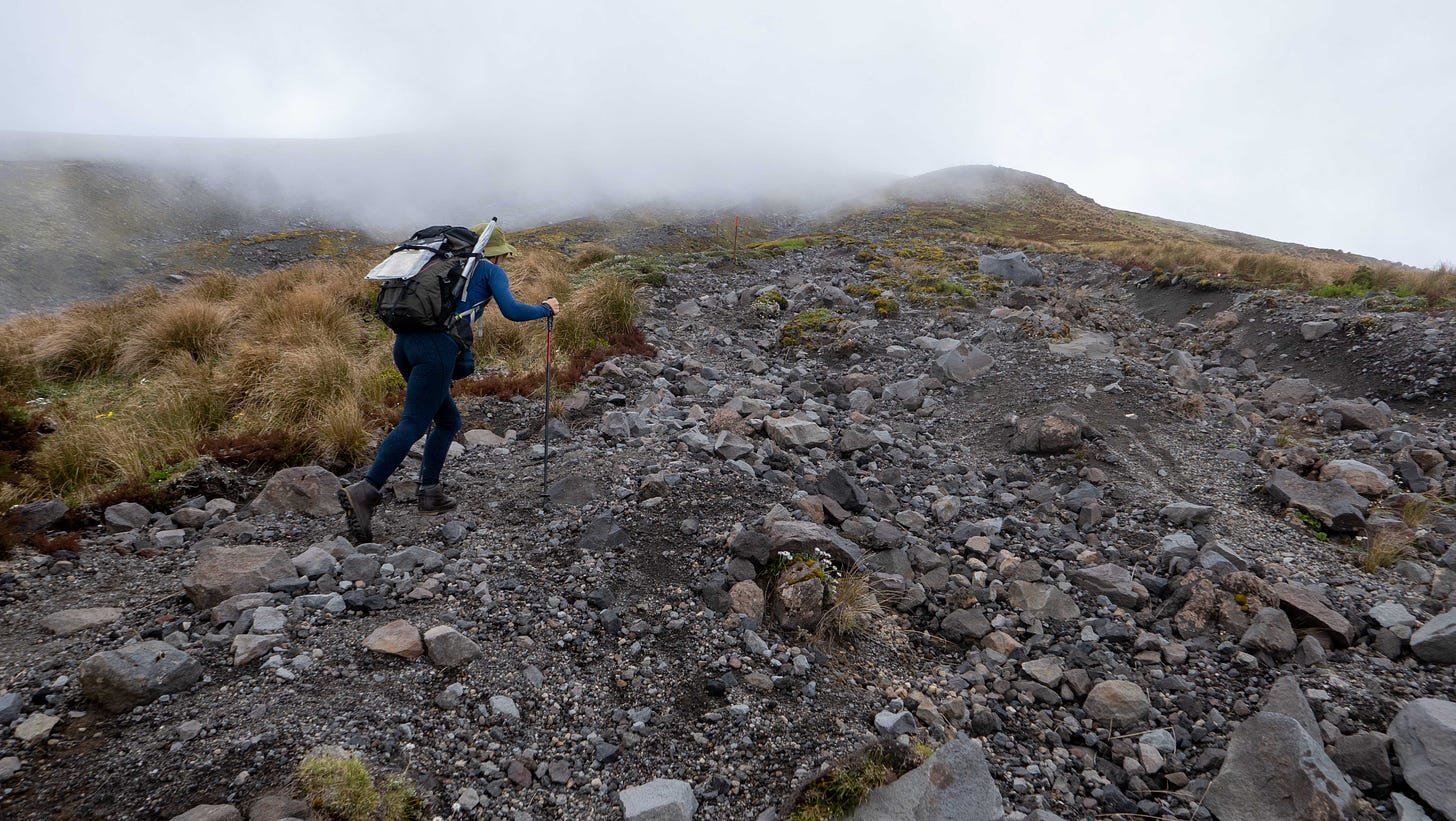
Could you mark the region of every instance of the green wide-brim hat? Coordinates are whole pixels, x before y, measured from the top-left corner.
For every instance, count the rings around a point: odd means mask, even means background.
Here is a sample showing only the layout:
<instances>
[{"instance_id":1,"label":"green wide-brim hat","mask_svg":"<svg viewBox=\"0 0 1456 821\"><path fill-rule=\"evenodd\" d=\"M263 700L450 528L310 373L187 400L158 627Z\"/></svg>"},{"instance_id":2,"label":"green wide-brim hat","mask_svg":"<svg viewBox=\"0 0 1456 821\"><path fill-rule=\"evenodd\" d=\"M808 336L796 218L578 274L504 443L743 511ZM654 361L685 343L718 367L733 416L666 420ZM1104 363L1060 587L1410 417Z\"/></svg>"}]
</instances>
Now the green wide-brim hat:
<instances>
[{"instance_id":1,"label":"green wide-brim hat","mask_svg":"<svg viewBox=\"0 0 1456 821\"><path fill-rule=\"evenodd\" d=\"M507 241L503 231L497 226L481 253L483 258L489 258L497 256L509 256L517 253L517 249ZM476 224L472 229L477 235L483 234L489 225L489 223Z\"/></svg>"}]
</instances>

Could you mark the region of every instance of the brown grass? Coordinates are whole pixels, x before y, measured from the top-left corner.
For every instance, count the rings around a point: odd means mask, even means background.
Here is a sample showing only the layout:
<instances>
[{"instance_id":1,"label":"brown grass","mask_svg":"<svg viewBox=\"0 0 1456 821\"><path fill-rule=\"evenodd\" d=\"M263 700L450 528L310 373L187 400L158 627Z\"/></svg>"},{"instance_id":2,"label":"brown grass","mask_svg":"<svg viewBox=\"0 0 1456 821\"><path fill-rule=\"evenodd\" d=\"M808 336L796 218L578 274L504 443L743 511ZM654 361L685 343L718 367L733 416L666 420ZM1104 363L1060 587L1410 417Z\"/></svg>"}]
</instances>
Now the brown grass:
<instances>
[{"instance_id":1,"label":"brown grass","mask_svg":"<svg viewBox=\"0 0 1456 821\"><path fill-rule=\"evenodd\" d=\"M120 346L114 369L122 375L140 375L149 371L173 353L181 353L196 361L215 359L230 347L233 328L233 313L228 305L205 300L199 297L177 297L161 303L137 318L135 327Z\"/></svg>"},{"instance_id":2,"label":"brown grass","mask_svg":"<svg viewBox=\"0 0 1456 821\"><path fill-rule=\"evenodd\" d=\"M46 392L65 397L45 411L58 430L26 456L25 473L0 487L7 500L59 494L77 502L103 497L116 487L140 488L200 454L211 453L228 464L275 467L311 459L346 467L368 456L371 431L396 419L404 384L391 360L392 334L370 315L376 287L362 278L371 260L312 261L248 278L213 271L167 294L150 287L137 288L110 302L77 304L50 316L21 318L6 325L8 343L0 346L0 383L35 389L47 378ZM523 302L539 302L556 295L566 306L556 337L556 384L566 387L612 353L655 354L632 324L638 310L633 283L606 274L573 284L571 260L556 251L531 249L508 261L513 292ZM463 392L507 396L541 389L546 323L511 323L489 308L476 345L482 368L507 366L515 372L464 384Z\"/></svg>"},{"instance_id":3,"label":"brown grass","mask_svg":"<svg viewBox=\"0 0 1456 821\"><path fill-rule=\"evenodd\" d=\"M570 262L571 270L580 271L597 263L611 259L619 255L618 251L609 245L599 243L589 242L577 246Z\"/></svg>"}]
</instances>

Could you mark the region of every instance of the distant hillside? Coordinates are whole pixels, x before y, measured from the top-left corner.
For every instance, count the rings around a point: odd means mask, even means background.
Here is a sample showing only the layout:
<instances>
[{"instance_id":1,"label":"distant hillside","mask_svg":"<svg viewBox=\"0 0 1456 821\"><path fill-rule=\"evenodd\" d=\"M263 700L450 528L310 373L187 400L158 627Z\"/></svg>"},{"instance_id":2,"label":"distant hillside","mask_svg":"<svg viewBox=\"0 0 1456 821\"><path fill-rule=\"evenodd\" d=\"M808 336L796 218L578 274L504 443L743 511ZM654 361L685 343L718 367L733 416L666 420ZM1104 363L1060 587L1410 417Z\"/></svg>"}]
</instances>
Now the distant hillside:
<instances>
[{"instance_id":1,"label":"distant hillside","mask_svg":"<svg viewBox=\"0 0 1456 821\"><path fill-rule=\"evenodd\" d=\"M321 245L324 251L346 250L362 243L352 232L319 231L300 215L245 206L185 174L154 171L123 162L33 161L0 161L0 187L7 193L0 201L0 318L16 313L112 294L131 282L209 268L251 270L313 254Z\"/></svg>"}]
</instances>

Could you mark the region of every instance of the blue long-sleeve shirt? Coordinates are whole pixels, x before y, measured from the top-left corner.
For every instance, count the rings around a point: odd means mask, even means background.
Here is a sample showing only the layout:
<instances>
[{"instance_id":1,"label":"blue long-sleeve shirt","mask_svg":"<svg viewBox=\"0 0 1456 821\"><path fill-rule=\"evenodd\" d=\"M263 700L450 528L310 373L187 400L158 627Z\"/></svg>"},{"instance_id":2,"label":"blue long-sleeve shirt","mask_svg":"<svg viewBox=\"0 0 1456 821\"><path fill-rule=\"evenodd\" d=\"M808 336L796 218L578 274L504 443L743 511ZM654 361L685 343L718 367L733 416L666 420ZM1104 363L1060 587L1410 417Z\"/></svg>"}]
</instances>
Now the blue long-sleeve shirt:
<instances>
[{"instance_id":1,"label":"blue long-sleeve shirt","mask_svg":"<svg viewBox=\"0 0 1456 821\"><path fill-rule=\"evenodd\" d=\"M474 307L475 311L471 318L477 318L480 309L493 298L502 315L509 320L520 322L546 318L551 312L545 304L526 304L517 301L511 293L506 272L500 267L482 258L478 263L472 275L466 297L457 308L457 313L462 313Z\"/></svg>"}]
</instances>

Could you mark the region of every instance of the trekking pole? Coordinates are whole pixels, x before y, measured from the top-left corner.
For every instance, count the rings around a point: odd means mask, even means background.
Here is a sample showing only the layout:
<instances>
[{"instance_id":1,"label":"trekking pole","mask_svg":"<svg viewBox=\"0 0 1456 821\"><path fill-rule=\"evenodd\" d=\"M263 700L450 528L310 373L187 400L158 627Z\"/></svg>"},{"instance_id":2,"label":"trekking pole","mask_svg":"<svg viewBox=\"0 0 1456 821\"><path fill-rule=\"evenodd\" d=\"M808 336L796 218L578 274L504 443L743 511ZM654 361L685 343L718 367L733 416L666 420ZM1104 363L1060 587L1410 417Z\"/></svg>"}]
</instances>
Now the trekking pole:
<instances>
[{"instance_id":1,"label":"trekking pole","mask_svg":"<svg viewBox=\"0 0 1456 821\"><path fill-rule=\"evenodd\" d=\"M547 323L545 377L545 417L543 427L543 476L542 493L543 507L549 504L548 486L549 482L549 445L551 410L551 374L553 338L554 314L550 314L546 317Z\"/></svg>"}]
</instances>

